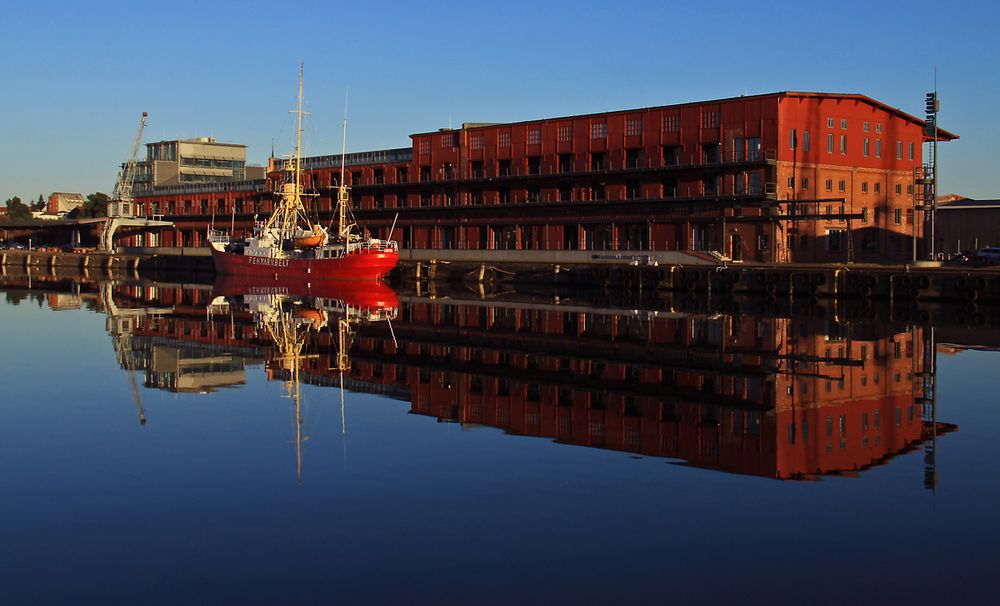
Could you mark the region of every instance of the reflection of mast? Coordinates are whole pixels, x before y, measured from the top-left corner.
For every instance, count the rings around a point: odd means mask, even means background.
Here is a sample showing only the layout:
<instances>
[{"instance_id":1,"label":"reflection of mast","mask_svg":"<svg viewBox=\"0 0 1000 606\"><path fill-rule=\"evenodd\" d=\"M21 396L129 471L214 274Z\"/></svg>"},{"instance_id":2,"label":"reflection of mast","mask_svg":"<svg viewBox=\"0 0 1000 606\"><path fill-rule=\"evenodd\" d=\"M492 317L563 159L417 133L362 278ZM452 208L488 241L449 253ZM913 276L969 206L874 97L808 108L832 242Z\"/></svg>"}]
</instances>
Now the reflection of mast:
<instances>
[{"instance_id":1,"label":"reflection of mast","mask_svg":"<svg viewBox=\"0 0 1000 606\"><path fill-rule=\"evenodd\" d=\"M344 382L344 372L350 368L349 351L350 346L349 341L353 333L349 321L343 318L338 321L338 340L337 367L339 371L340 383L340 397L341 409L342 435L346 435L346 420L345 405Z\"/></svg>"},{"instance_id":2,"label":"reflection of mast","mask_svg":"<svg viewBox=\"0 0 1000 606\"><path fill-rule=\"evenodd\" d=\"M282 369L288 372L288 378L285 382L286 396L294 401L296 460L297 479L301 483L302 478L302 443L309 438L303 434L302 427L303 423L301 399L300 376L301 360L317 356L302 353L308 332L307 330L300 331L291 313L278 309L276 318L271 318L265 321L266 328L277 348L279 356L274 360L279 363Z\"/></svg>"}]
</instances>

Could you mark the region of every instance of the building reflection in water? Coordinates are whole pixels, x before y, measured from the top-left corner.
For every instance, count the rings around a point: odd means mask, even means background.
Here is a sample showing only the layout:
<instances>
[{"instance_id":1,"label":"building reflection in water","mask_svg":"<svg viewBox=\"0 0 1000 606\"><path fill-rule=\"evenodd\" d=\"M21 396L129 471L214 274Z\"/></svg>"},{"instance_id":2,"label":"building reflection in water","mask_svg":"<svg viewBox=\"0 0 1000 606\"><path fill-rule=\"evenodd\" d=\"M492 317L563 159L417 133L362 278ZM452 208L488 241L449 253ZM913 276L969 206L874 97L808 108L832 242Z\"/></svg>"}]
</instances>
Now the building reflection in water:
<instances>
[{"instance_id":1,"label":"building reflection in water","mask_svg":"<svg viewBox=\"0 0 1000 606\"><path fill-rule=\"evenodd\" d=\"M235 293L137 284L116 286L103 296L111 333L130 342L128 349L115 345L123 366L146 370L146 387L205 392L244 382L246 367L264 361L269 378L284 381L295 404L297 443L302 442L298 382L336 386L386 395L409 402L411 412L470 427L491 426L516 435L544 437L563 443L679 460L696 467L782 479L814 479L827 474L852 475L922 446L926 452L926 485L934 487L934 438L956 427L935 421L933 329L869 323L840 323L823 319L711 314L637 313L630 310L566 308L560 305L405 297L398 303L394 293L314 292L307 288L239 289Z\"/></svg>"}]
</instances>

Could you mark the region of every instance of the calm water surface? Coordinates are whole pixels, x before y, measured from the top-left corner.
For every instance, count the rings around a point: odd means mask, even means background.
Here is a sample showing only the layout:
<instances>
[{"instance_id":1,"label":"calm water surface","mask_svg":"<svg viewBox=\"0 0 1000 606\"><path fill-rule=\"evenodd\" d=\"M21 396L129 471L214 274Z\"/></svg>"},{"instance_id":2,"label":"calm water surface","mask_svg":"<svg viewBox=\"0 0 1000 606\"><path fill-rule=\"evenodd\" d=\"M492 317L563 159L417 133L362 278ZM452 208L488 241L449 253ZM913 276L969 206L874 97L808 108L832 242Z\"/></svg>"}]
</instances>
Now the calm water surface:
<instances>
[{"instance_id":1,"label":"calm water surface","mask_svg":"<svg viewBox=\"0 0 1000 606\"><path fill-rule=\"evenodd\" d=\"M0 603L722 603L817 604L988 601L996 597L1000 448L1000 354L934 346L929 328L743 315L651 313L535 304L398 297L392 292L295 292L295 288L240 292L169 286L60 283L9 284L0 296L0 477L4 481L0 507ZM921 400L936 348L936 411Z\"/></svg>"}]
</instances>

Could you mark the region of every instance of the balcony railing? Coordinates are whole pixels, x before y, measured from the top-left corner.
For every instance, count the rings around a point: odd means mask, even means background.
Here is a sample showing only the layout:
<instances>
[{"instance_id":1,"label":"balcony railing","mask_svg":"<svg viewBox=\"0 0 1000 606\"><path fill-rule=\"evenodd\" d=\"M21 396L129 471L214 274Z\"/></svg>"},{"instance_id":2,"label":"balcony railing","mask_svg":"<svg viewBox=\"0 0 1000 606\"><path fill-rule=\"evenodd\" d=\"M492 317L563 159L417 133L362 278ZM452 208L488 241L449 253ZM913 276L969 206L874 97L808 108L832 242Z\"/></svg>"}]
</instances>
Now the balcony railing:
<instances>
[{"instance_id":1,"label":"balcony railing","mask_svg":"<svg viewBox=\"0 0 1000 606\"><path fill-rule=\"evenodd\" d=\"M634 159L611 166L605 161L598 166L579 169L565 164L519 165L505 165L496 169L494 174L486 174L485 169L471 169L466 177L460 176L456 170L425 173L420 174L420 183L432 183L455 182L485 179L531 178L531 177L600 175L625 172L634 172L655 171L659 169L674 169L679 170L712 167L724 168L755 167L763 163L771 163L776 161L777 153L776 149L769 149L741 160L721 157L708 162L697 153L690 154L683 163L683 158L676 156Z\"/></svg>"}]
</instances>

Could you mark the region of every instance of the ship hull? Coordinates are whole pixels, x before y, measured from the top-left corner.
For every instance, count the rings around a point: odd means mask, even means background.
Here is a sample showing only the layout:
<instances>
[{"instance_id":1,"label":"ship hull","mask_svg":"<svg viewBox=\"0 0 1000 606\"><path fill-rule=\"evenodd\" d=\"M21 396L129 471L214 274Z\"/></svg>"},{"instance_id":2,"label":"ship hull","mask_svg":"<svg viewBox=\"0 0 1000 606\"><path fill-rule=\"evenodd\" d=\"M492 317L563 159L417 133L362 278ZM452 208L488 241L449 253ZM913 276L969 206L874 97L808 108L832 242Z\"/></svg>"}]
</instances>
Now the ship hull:
<instances>
[{"instance_id":1,"label":"ship hull","mask_svg":"<svg viewBox=\"0 0 1000 606\"><path fill-rule=\"evenodd\" d=\"M274 279L292 278L352 280L374 281L396 267L399 257L397 250L360 250L336 259L288 258L277 258L259 257L220 251L211 246L216 273L226 275L268 277Z\"/></svg>"},{"instance_id":2,"label":"ship hull","mask_svg":"<svg viewBox=\"0 0 1000 606\"><path fill-rule=\"evenodd\" d=\"M299 276L281 276L277 278L241 275L217 275L213 287L213 296L233 297L263 295L282 295L297 298L319 298L343 300L346 304L365 309L393 309L398 307L399 301L395 291L383 283L368 281L318 280L308 280Z\"/></svg>"}]
</instances>

